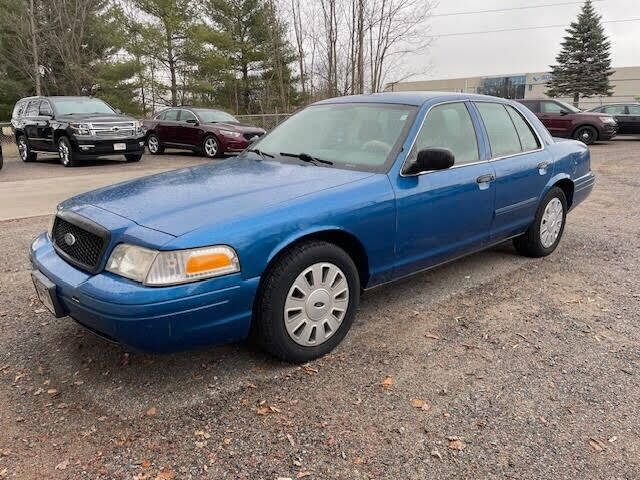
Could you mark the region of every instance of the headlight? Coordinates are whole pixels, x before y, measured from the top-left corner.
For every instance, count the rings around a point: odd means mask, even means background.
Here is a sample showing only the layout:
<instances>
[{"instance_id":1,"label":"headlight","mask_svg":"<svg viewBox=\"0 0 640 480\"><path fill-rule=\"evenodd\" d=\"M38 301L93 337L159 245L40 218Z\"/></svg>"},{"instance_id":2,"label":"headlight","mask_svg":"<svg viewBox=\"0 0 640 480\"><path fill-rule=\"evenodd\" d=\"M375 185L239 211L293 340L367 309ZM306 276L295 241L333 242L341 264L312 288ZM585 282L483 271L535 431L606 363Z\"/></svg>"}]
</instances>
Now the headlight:
<instances>
[{"instance_id":1,"label":"headlight","mask_svg":"<svg viewBox=\"0 0 640 480\"><path fill-rule=\"evenodd\" d=\"M70 128L75 132L80 135L91 135L90 125L85 123L70 123Z\"/></svg>"},{"instance_id":2,"label":"headlight","mask_svg":"<svg viewBox=\"0 0 640 480\"><path fill-rule=\"evenodd\" d=\"M617 122L614 117L602 117L602 119L603 123L614 124L618 123Z\"/></svg>"},{"instance_id":3,"label":"headlight","mask_svg":"<svg viewBox=\"0 0 640 480\"><path fill-rule=\"evenodd\" d=\"M229 246L216 246L185 250L165 251L158 251L127 244L119 244L112 253L107 264L106 270L149 286L162 286L180 284L233 273L240 271L239 261L236 252Z\"/></svg>"},{"instance_id":4,"label":"headlight","mask_svg":"<svg viewBox=\"0 0 640 480\"><path fill-rule=\"evenodd\" d=\"M136 124L136 130L138 134L143 133L145 132L143 121L137 121Z\"/></svg>"},{"instance_id":5,"label":"headlight","mask_svg":"<svg viewBox=\"0 0 640 480\"><path fill-rule=\"evenodd\" d=\"M238 138L242 136L243 135L239 132L227 130L220 130L220 133L225 136L234 138Z\"/></svg>"}]
</instances>

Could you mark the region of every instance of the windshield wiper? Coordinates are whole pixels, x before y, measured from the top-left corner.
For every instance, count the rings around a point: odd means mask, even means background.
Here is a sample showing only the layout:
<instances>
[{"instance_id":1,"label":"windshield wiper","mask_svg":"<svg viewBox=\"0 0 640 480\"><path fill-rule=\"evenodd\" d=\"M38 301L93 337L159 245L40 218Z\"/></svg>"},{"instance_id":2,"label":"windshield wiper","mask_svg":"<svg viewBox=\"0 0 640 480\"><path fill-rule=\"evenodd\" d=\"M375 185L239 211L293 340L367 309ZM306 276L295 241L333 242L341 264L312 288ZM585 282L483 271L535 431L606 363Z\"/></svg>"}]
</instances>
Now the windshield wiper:
<instances>
[{"instance_id":1,"label":"windshield wiper","mask_svg":"<svg viewBox=\"0 0 640 480\"><path fill-rule=\"evenodd\" d=\"M280 152L280 156L284 156L297 158L305 162L311 163L315 165L319 163L331 165L335 164L331 161L318 158L303 152L304 153L296 154L292 153Z\"/></svg>"},{"instance_id":2,"label":"windshield wiper","mask_svg":"<svg viewBox=\"0 0 640 480\"><path fill-rule=\"evenodd\" d=\"M262 157L264 159L265 155L266 157L275 158L273 154L268 153L256 148L252 149L249 149L246 151L256 153Z\"/></svg>"}]
</instances>

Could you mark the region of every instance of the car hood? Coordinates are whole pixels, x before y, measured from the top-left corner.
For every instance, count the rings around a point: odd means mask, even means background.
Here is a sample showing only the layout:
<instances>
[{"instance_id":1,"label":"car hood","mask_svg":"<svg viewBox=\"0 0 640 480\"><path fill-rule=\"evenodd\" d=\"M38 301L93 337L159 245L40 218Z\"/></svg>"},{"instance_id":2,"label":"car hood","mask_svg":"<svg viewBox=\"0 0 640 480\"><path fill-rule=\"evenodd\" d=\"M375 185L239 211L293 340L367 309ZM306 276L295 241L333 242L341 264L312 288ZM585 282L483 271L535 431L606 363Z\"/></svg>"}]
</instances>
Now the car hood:
<instances>
[{"instance_id":1,"label":"car hood","mask_svg":"<svg viewBox=\"0 0 640 480\"><path fill-rule=\"evenodd\" d=\"M369 177L371 173L253 159L245 156L215 164L203 165L149 176L92 191L72 198L62 204L60 208L74 208L89 204L132 220L139 225L176 236L207 226L221 225L225 222L249 215L258 214L266 208L295 198Z\"/></svg>"},{"instance_id":2,"label":"car hood","mask_svg":"<svg viewBox=\"0 0 640 480\"><path fill-rule=\"evenodd\" d=\"M232 123L216 122L210 124L223 129L237 131L243 133L264 132L264 129L257 127L249 125L238 123Z\"/></svg>"},{"instance_id":3,"label":"car hood","mask_svg":"<svg viewBox=\"0 0 640 480\"><path fill-rule=\"evenodd\" d=\"M77 114L59 115L55 118L60 121L71 122L94 122L98 123L105 122L116 122L137 121L133 118L125 115L113 114L99 114L94 113L90 114Z\"/></svg>"}]
</instances>

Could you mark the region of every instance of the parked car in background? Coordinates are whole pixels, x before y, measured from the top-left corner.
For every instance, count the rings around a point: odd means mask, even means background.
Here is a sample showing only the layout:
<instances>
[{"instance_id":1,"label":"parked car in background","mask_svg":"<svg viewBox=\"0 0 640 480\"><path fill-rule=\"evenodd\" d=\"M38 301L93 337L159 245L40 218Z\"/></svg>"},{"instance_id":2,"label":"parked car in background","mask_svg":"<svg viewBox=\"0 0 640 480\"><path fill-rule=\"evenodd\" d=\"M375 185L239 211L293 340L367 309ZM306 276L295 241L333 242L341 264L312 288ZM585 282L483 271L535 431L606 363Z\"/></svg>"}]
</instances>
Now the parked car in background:
<instances>
[{"instance_id":1,"label":"parked car in background","mask_svg":"<svg viewBox=\"0 0 640 480\"><path fill-rule=\"evenodd\" d=\"M60 204L50 231L35 238L30 250L35 288L41 300L57 317L68 315L95 333L142 351L168 351L243 339L251 332L267 351L289 361L304 362L329 352L345 337L353 322L362 289L369 289L512 239L519 253L539 258L551 254L561 240L568 212L586 198L595 183L586 146L573 140L556 142L533 114L516 102L488 96L426 92L405 92L352 96L324 100L299 111L234 159L155 175L81 194Z\"/></svg>"},{"instance_id":2,"label":"parked car in background","mask_svg":"<svg viewBox=\"0 0 640 480\"><path fill-rule=\"evenodd\" d=\"M162 154L166 147L192 150L210 158L218 157L226 153L236 153L246 149L251 142L265 134L265 129L242 124L232 115L220 110L201 108L178 107L167 109L159 113L151 120L145 120L143 124L146 134L147 148L151 154Z\"/></svg>"},{"instance_id":3,"label":"parked car in background","mask_svg":"<svg viewBox=\"0 0 640 480\"><path fill-rule=\"evenodd\" d=\"M109 155L124 155L128 162L138 162L144 151L144 136L141 122L133 118L121 114L103 101L97 98L78 96L53 96L51 97L32 97L21 99L14 107L11 121L20 157L25 162L36 161L38 153L58 152L61 163L66 167L79 166L82 160Z\"/></svg>"},{"instance_id":4,"label":"parked car in background","mask_svg":"<svg viewBox=\"0 0 640 480\"><path fill-rule=\"evenodd\" d=\"M517 100L536 114L536 115L554 137L572 138L589 145L599 140L608 140L614 137L619 129L615 118L610 115L594 112L584 112L571 105L557 100L547 99L539 100Z\"/></svg>"},{"instance_id":5,"label":"parked car in background","mask_svg":"<svg viewBox=\"0 0 640 480\"><path fill-rule=\"evenodd\" d=\"M2 169L3 165L3 159L2 146L0 143L0 169Z\"/></svg>"},{"instance_id":6,"label":"parked car in background","mask_svg":"<svg viewBox=\"0 0 640 480\"><path fill-rule=\"evenodd\" d=\"M617 103L600 106L588 111L593 112L603 113L614 116L618 124L618 134L640 134L640 103L630 103L626 104L622 103Z\"/></svg>"}]
</instances>

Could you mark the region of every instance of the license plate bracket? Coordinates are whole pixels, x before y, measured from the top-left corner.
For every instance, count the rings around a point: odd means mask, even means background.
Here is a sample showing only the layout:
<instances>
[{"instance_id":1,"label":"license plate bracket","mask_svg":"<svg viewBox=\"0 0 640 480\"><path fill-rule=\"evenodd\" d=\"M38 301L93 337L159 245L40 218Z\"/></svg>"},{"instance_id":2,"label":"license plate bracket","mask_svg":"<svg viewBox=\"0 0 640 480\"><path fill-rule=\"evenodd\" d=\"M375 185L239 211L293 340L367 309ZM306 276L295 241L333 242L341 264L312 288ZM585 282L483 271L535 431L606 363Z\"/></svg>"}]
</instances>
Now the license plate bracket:
<instances>
[{"instance_id":1,"label":"license plate bracket","mask_svg":"<svg viewBox=\"0 0 640 480\"><path fill-rule=\"evenodd\" d=\"M38 298L41 302L56 318L60 318L66 316L58 298L55 285L48 278L38 271L33 271L31 274L32 281Z\"/></svg>"},{"instance_id":2,"label":"license plate bracket","mask_svg":"<svg viewBox=\"0 0 640 480\"><path fill-rule=\"evenodd\" d=\"M126 150L127 147L126 143L114 143L113 146L114 151L122 151Z\"/></svg>"}]
</instances>

